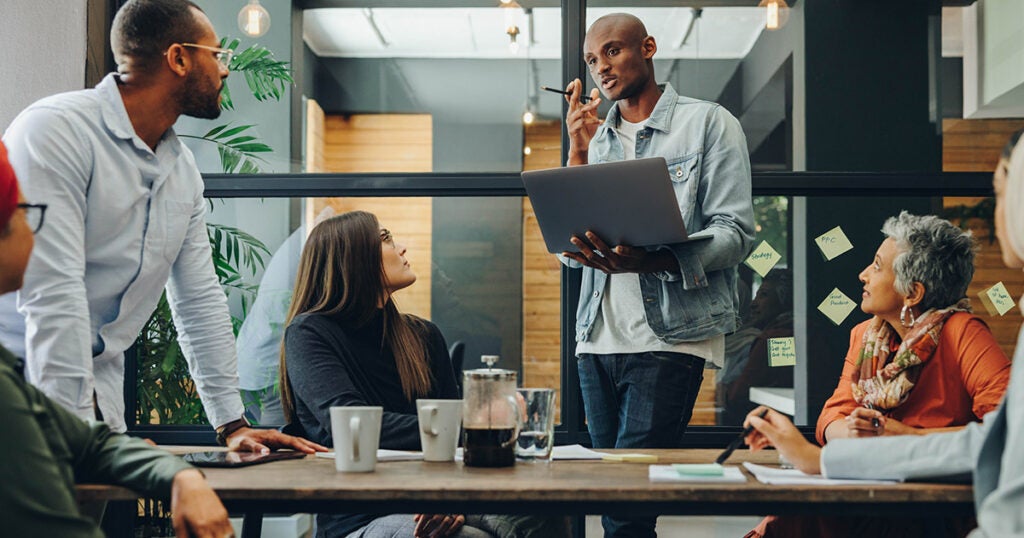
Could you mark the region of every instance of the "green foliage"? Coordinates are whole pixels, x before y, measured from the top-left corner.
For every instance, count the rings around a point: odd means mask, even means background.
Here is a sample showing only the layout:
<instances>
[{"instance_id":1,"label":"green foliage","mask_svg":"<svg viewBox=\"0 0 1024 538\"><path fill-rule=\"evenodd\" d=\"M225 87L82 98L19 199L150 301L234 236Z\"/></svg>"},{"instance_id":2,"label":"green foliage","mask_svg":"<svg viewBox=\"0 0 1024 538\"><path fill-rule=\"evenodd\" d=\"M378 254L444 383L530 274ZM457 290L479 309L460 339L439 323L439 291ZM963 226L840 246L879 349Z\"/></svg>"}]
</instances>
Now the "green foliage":
<instances>
[{"instance_id":1,"label":"green foliage","mask_svg":"<svg viewBox=\"0 0 1024 538\"><path fill-rule=\"evenodd\" d=\"M756 230L754 249L762 241L766 241L783 256L781 264L788 265L787 254L788 243L789 209L789 199L784 196L755 196L753 200L753 206Z\"/></svg>"},{"instance_id":2,"label":"green foliage","mask_svg":"<svg viewBox=\"0 0 1024 538\"><path fill-rule=\"evenodd\" d=\"M233 57L230 66L230 71L243 74L249 89L253 96L259 101L264 101L269 99L280 100L287 86L294 82L288 62L276 60L270 50L258 45L253 45ZM227 83L222 88L222 109L233 110L234 106ZM237 39L229 40L226 36L221 42L221 47L235 50L241 42Z\"/></svg>"},{"instance_id":3,"label":"green foliage","mask_svg":"<svg viewBox=\"0 0 1024 538\"><path fill-rule=\"evenodd\" d=\"M170 308L164 293L153 314L144 326L136 342L138 367L137 402L136 418L139 424L207 424L208 420L189 372L183 353L177 343L177 332L172 320ZM270 253L264 244L254 237L234 227L216 224L207 224L211 244L213 264L219 280L229 296L233 293L241 294L244 312L255 295L258 287L245 283L239 269L243 267L252 273L264 267L266 258ZM232 322L236 334L243 320L233 317Z\"/></svg>"},{"instance_id":4,"label":"green foliage","mask_svg":"<svg viewBox=\"0 0 1024 538\"><path fill-rule=\"evenodd\" d=\"M207 424L208 420L191 377L183 354L177 343L177 335L166 296L162 296L157 308L142 330L136 342L138 376L136 420L140 424ZM216 224L206 224L211 245L213 265L218 278L228 295L239 294L242 302L242 318L233 318L232 322L236 335L258 286L246 283L243 273L252 274L263 268L269 252L265 245L253 236L235 227ZM225 124L213 128L202 136L178 135L187 138L201 139L217 145L224 173L262 173L260 154L270 153L272 149L252 134L253 125L232 126ZM250 91L258 101L280 100L288 84L294 82L287 62L276 61L272 53L264 47L253 45L233 57L231 71L243 73ZM222 90L222 108L234 109L228 85L224 84ZM235 49L240 41L225 38L220 46Z\"/></svg>"}]
</instances>

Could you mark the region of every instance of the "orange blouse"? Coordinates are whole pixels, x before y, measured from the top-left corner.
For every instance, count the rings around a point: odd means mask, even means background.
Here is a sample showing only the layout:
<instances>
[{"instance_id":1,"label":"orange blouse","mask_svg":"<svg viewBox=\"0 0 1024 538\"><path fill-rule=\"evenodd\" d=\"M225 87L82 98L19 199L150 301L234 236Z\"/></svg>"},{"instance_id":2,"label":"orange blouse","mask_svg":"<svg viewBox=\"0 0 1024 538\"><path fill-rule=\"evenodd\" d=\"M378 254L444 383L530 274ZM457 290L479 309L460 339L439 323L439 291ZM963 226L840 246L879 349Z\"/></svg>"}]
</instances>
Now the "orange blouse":
<instances>
[{"instance_id":1,"label":"orange blouse","mask_svg":"<svg viewBox=\"0 0 1024 538\"><path fill-rule=\"evenodd\" d=\"M1010 362L983 321L970 314L961 312L951 315L943 327L934 355L923 365L917 382L905 402L892 411L889 416L909 426L917 428L933 428L965 425L980 419L998 406L1007 388L1010 371ZM846 417L859 405L852 396L851 383L863 337L870 319L855 326L851 332L850 346L839 383L834 393L825 404L817 422L816 435L819 443L825 445L824 429L832 422ZM893 342L893 350L898 348L899 342Z\"/></svg>"}]
</instances>

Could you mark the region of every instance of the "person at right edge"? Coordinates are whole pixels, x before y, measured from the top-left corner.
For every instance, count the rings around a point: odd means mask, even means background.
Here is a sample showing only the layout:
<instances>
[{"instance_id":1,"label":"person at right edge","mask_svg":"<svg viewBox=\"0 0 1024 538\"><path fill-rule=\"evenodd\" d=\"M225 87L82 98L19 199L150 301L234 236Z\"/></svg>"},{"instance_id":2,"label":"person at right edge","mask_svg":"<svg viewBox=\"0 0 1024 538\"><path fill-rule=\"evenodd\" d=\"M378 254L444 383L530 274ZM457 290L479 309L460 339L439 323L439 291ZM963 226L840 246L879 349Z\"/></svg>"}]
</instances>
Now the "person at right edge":
<instances>
[{"instance_id":1,"label":"person at right edge","mask_svg":"<svg viewBox=\"0 0 1024 538\"><path fill-rule=\"evenodd\" d=\"M583 85L578 78L567 85L569 150L569 166L664 156L684 222L691 235L710 236L707 240L642 248L629 245L608 246L604 240L591 232L571 238L579 253L562 252L561 261L571 267L583 267L580 301L577 312L576 335L579 376L589 431L595 448L678 448L693 411L707 359L721 367L724 351L724 334L737 330L739 323L736 267L748 253L754 233L749 155L739 121L720 105L678 95L670 84L656 84L653 58L658 46L639 18L621 13L601 17L587 30L583 59L604 96L614 101L603 123L597 116L598 90L593 88L588 104L582 104ZM601 517L606 537L655 537L656 519L612 515Z\"/></svg>"}]
</instances>

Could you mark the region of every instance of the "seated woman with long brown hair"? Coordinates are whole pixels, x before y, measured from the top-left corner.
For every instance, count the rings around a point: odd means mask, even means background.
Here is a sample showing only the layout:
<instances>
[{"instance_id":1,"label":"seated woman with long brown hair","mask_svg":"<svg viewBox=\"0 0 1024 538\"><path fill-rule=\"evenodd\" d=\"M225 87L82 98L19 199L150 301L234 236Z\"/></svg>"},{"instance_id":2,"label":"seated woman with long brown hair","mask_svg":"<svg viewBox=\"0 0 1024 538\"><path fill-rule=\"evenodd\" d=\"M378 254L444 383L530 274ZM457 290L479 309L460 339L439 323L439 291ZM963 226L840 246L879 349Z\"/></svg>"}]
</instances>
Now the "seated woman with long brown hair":
<instances>
[{"instance_id":1,"label":"seated woman with long brown hair","mask_svg":"<svg viewBox=\"0 0 1024 538\"><path fill-rule=\"evenodd\" d=\"M406 251L370 212L354 211L327 219L313 229L301 254L293 299L287 320L280 370L283 407L292 432L332 447L330 408L334 406L383 406L380 448L389 449L420 450L420 442L415 402L417 398L454 399L460 398L445 341L439 329L429 321L398 311L391 294L415 283L416 276L404 255ZM508 535L543 520L528 518L514 520L501 516L378 514L319 515L317 537L370 537L433 536L483 537Z\"/></svg>"}]
</instances>

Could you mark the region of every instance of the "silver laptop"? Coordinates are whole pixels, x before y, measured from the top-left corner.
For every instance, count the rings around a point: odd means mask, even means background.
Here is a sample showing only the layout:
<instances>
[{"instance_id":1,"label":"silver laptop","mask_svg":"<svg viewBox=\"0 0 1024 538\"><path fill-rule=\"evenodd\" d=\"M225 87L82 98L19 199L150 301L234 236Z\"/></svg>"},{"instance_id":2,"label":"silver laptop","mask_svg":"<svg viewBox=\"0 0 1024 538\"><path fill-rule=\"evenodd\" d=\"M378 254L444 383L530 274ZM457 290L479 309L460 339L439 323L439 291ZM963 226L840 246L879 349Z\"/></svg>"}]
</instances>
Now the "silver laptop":
<instances>
[{"instance_id":1,"label":"silver laptop","mask_svg":"<svg viewBox=\"0 0 1024 538\"><path fill-rule=\"evenodd\" d=\"M522 172L522 179L537 218L539 226L549 253L575 252L579 250L569 240L574 234L583 237L587 230L592 230L611 246L619 245L644 246L685 242L689 239L680 211L664 158L658 157L601 164L577 166Z\"/></svg>"}]
</instances>

